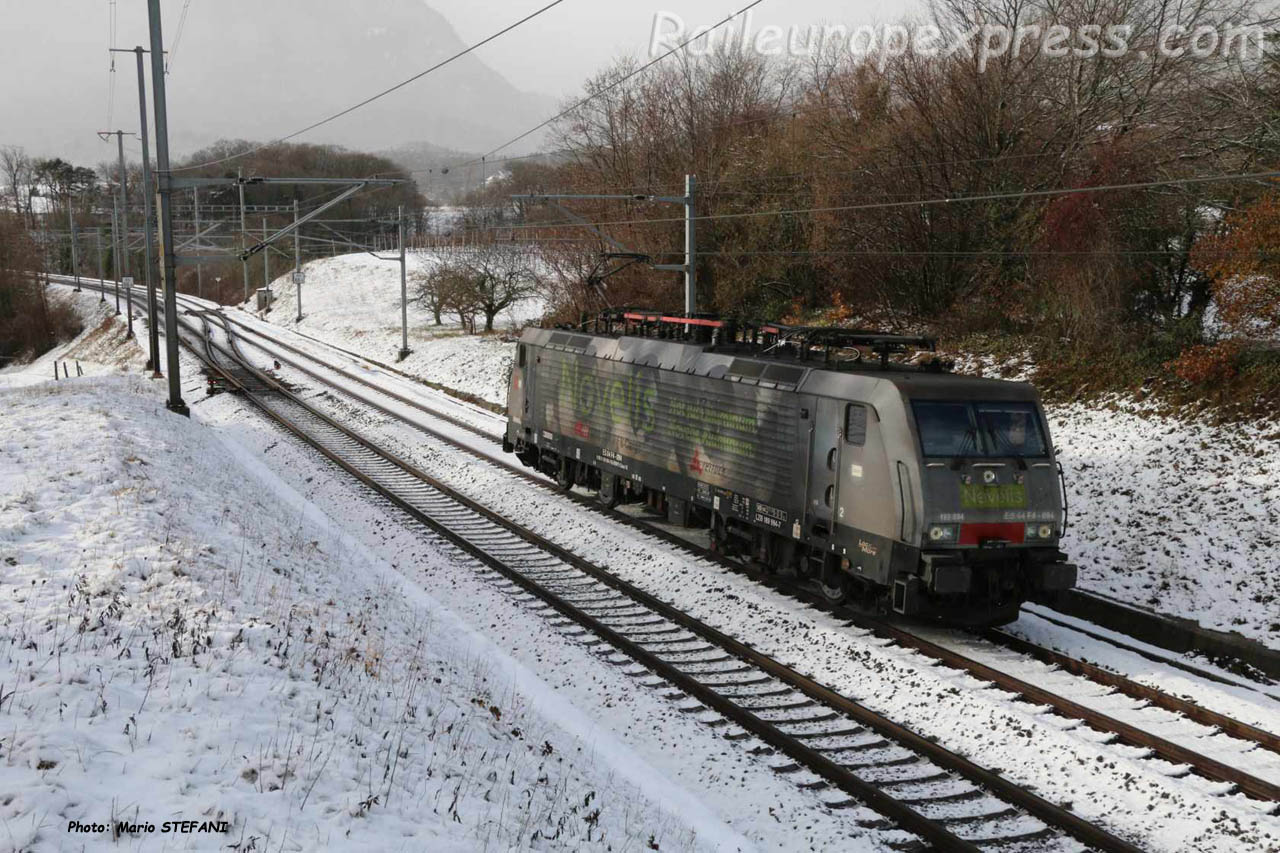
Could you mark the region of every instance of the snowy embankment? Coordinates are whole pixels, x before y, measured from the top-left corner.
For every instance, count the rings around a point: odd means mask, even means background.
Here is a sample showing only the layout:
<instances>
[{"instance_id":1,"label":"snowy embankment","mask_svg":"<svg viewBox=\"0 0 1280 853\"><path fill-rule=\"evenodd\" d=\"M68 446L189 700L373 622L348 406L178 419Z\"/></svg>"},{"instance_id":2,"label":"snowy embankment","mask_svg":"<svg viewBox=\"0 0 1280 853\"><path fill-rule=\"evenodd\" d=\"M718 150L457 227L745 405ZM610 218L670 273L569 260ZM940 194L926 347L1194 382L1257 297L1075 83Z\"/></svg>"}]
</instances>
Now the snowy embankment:
<instances>
[{"instance_id":1,"label":"snowy embankment","mask_svg":"<svg viewBox=\"0 0 1280 853\"><path fill-rule=\"evenodd\" d=\"M412 301L408 305L408 342L411 353L402 363L397 360L402 344L399 260L383 260L368 254L350 254L306 263L302 294L303 320L297 323L297 289L289 275L276 280L272 286L276 299L263 318L411 373L427 381L476 396L490 403L505 404L505 385L513 349L509 333L540 312L537 302L522 303L501 313L494 323L500 334L483 336L463 335L456 317L444 316L445 325L436 326L430 311ZM437 256L424 251L409 253L408 275L428 269L440 261ZM411 277L408 283L409 299L415 299L415 285Z\"/></svg>"},{"instance_id":2,"label":"snowy embankment","mask_svg":"<svg viewBox=\"0 0 1280 853\"><path fill-rule=\"evenodd\" d=\"M1104 405L1080 404L1047 407L1051 425L1067 476L1072 525L1063 547L1081 567L1081 587L1161 612L1192 618L1207 628L1237 632L1280 649L1280 480L1280 423L1216 425L1165 418L1131 402L1113 401Z\"/></svg>"},{"instance_id":3,"label":"snowy embankment","mask_svg":"<svg viewBox=\"0 0 1280 853\"><path fill-rule=\"evenodd\" d=\"M246 454L208 428L165 412L161 386L137 377L89 377L0 390L0 720L0 824L10 849L63 849L110 841L112 831L71 832L67 824L142 823L137 835L121 839L129 848L348 849L642 849L647 844L678 850L731 837L668 802L661 783L547 687L267 471L242 468ZM162 836L164 821L226 822L226 835ZM452 559L428 546L418 560L425 565Z\"/></svg>"},{"instance_id":4,"label":"snowy embankment","mask_svg":"<svg viewBox=\"0 0 1280 853\"><path fill-rule=\"evenodd\" d=\"M66 288L57 287L49 289L50 300L72 302L85 325L80 335L71 342L57 347L28 364L14 365L0 370L0 389L26 386L52 381L55 361L61 378L64 362L69 376L75 377L81 372L88 377L141 371L147 359L138 347L119 345L127 329L125 314L116 317L113 299L105 299L87 291L76 293ZM135 333L145 336L146 326L135 317Z\"/></svg>"}]
</instances>

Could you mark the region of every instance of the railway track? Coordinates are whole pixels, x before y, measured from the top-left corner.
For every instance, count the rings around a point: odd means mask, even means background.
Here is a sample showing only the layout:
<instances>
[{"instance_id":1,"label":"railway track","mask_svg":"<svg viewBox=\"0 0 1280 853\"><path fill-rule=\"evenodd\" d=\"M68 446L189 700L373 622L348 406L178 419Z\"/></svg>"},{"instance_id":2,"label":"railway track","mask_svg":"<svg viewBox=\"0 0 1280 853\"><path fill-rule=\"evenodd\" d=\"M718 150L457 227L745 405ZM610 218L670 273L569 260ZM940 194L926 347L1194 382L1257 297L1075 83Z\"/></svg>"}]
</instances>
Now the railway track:
<instances>
[{"instance_id":1,"label":"railway track","mask_svg":"<svg viewBox=\"0 0 1280 853\"><path fill-rule=\"evenodd\" d=\"M701 714L730 741L756 742L753 750L778 773L811 772L819 781L806 783L832 809L865 804L919 841L904 846L942 850L1139 850L1132 843L941 747L661 601L448 487L304 402L245 358L225 317L200 314L202 358L274 422L413 519L491 570L568 633L573 634L648 687L676 689L666 695L689 713ZM222 325L229 346L215 343L210 323Z\"/></svg>"},{"instance_id":2,"label":"railway track","mask_svg":"<svg viewBox=\"0 0 1280 853\"><path fill-rule=\"evenodd\" d=\"M1061 716L1081 721L1118 742L1142 748L1153 756L1186 768L1205 778L1229 784L1231 789L1263 802L1280 802L1280 786L1225 763L1001 671L918 636L898 626L847 607L834 613L869 631L1032 702L1050 707ZM1032 644L1004 632L990 630L982 635L988 640L1110 688L1141 702L1153 705L1272 752L1280 753L1279 736L1092 664ZM372 380L332 364L273 335L226 316L223 321L236 327L249 344L336 391L396 419L404 417L385 402L389 399L496 444L494 436L471 423L432 408L415 399L383 387ZM549 480L523 470L507 467L510 473L545 490L556 492L703 558L740 570L742 566L626 514L604 508L586 496L562 491ZM489 463L493 458L439 430L411 421L415 428ZM325 371L368 389L383 400L335 385ZM788 592L800 592L814 606L830 610L817 594L788 585ZM321 368L307 367L306 360ZM266 340L267 346L253 342Z\"/></svg>"}]
</instances>

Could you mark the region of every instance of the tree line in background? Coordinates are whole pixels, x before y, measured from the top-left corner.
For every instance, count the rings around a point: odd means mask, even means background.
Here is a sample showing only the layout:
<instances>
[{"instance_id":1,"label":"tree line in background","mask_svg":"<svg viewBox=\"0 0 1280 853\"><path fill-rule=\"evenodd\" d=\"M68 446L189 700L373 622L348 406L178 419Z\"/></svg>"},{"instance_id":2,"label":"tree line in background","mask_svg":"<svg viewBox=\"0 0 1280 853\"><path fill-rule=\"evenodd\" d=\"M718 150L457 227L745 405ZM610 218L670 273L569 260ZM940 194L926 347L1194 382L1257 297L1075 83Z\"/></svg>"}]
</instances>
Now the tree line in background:
<instances>
[{"instance_id":1,"label":"tree line in background","mask_svg":"<svg viewBox=\"0 0 1280 853\"><path fill-rule=\"evenodd\" d=\"M764 319L818 322L868 322L899 329L933 328L950 340L983 336L1029 346L1045 361L1065 364L1117 360L1136 373L1155 371L1201 383L1252 371L1280 389L1277 360L1245 342L1280 333L1274 239L1280 232L1275 180L1198 183L1076 194L1047 192L1271 170L1280 162L1280 68L1267 57L1160 55L1153 44L1170 21L1194 29L1266 21L1266 9L1252 0L941 0L932 6L932 21L944 31L987 25L1129 24L1131 51L1120 57L1049 56L1033 44L986 60L959 50L951 55L823 53L787 61L729 48L678 58L633 78L638 61L625 58L587 83L586 93L599 95L556 125L557 164L511 162L508 179L472 199L510 217L488 231L499 239L536 241L553 266L580 274L555 297L559 320L573 321L608 302L680 308L679 277L636 266L611 277L604 292L586 283L604 245L550 208L503 202L510 193L558 192L681 195L686 172L698 176L700 309ZM628 199L573 202L574 211L656 262L681 262L681 208Z\"/></svg>"},{"instance_id":2,"label":"tree line in background","mask_svg":"<svg viewBox=\"0 0 1280 853\"><path fill-rule=\"evenodd\" d=\"M109 279L116 267L112 220L119 190L118 163L105 161L94 170L55 158L32 157L19 147L0 147L0 192L8 201L0 206L0 236L7 261L0 272L0 359L31 359L79 330L70 311L48 295L43 274L72 272L71 225L76 224L81 273L96 277L100 266ZM397 229L395 212L403 204L416 224L426 204L407 172L383 158L334 146L282 144L261 147L246 141L219 142L175 165L184 176L218 178L245 176L383 178L401 179L406 183L363 192L329 209L322 218L339 223L330 228L316 224L305 230L301 245L303 259L350 251L380 238L389 241ZM244 266L234 256L244 244L253 245L262 236L263 214L248 216L246 233L241 233L238 186L202 190L201 240L185 247L205 256L231 253L234 259L178 268L178 290L229 304L241 302L245 296ZM247 204L283 208L264 217L271 232L293 221L292 204L296 198L304 212L341 192L342 186L305 184L263 184L246 187ZM143 203L141 163L125 163L126 207L133 239L129 251L129 268L138 284L144 280L141 231ZM248 290L253 291L293 267L293 246L287 237L283 244L250 261ZM186 191L174 195L175 234L189 242L195 232L193 193ZM191 169L187 167L247 153L231 162Z\"/></svg>"}]
</instances>

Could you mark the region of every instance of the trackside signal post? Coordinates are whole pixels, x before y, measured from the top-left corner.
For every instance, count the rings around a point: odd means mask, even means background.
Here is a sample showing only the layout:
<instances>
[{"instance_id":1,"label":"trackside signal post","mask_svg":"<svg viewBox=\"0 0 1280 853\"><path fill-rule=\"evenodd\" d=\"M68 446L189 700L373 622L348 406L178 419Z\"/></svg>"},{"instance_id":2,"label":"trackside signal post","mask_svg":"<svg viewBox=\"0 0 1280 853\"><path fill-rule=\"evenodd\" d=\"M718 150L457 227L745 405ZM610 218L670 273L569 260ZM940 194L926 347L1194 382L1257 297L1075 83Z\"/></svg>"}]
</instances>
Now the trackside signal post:
<instances>
[{"instance_id":1,"label":"trackside signal post","mask_svg":"<svg viewBox=\"0 0 1280 853\"><path fill-rule=\"evenodd\" d=\"M295 266L293 275L293 279L296 289L296 322L300 323L302 319L301 292L305 277L301 267L300 230L298 225L299 215L299 203L296 198L293 203L294 213L295 231L293 237Z\"/></svg>"},{"instance_id":2,"label":"trackside signal post","mask_svg":"<svg viewBox=\"0 0 1280 853\"><path fill-rule=\"evenodd\" d=\"M403 205L398 207L398 215L399 261L400 267L401 293L402 333L402 345L399 355L399 360L402 361L407 358L410 353L407 343L407 275L406 234Z\"/></svg>"}]
</instances>

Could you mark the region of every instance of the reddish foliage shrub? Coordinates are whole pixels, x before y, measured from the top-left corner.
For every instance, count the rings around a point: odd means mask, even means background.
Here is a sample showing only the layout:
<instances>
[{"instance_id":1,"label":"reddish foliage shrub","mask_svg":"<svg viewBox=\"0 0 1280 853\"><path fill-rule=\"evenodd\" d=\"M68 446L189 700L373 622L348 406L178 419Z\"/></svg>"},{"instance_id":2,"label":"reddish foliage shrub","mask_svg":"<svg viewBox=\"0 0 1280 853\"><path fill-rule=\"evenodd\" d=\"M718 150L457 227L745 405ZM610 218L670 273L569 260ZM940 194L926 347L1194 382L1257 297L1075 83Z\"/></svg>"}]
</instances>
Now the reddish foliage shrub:
<instances>
[{"instance_id":1,"label":"reddish foliage shrub","mask_svg":"<svg viewBox=\"0 0 1280 853\"><path fill-rule=\"evenodd\" d=\"M1196 345L1183 352L1178 358L1166 363L1165 368L1171 371L1182 380L1195 385L1205 385L1226 382L1234 378L1237 374L1238 362L1242 347L1238 342L1228 341L1210 345Z\"/></svg>"}]
</instances>

